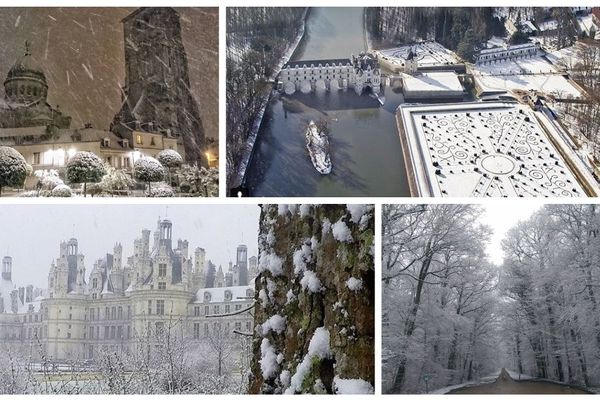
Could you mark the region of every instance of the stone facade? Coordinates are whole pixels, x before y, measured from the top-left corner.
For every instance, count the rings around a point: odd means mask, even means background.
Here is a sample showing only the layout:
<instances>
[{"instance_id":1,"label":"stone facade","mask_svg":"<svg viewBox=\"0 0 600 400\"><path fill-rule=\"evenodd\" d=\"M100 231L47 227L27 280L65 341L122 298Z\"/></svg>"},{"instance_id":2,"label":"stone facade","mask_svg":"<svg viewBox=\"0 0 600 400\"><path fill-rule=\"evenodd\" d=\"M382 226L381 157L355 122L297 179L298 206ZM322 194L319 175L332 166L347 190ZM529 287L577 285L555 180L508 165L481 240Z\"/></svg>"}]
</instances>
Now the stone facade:
<instances>
[{"instance_id":1,"label":"stone facade","mask_svg":"<svg viewBox=\"0 0 600 400\"><path fill-rule=\"evenodd\" d=\"M349 59L316 60L288 62L282 69L279 78L280 83L284 92L289 95L299 91L306 94L318 90L333 90L353 88L358 95L362 94L365 89L369 89L378 94L381 89L381 72L377 60L369 54L362 53L358 56L353 56Z\"/></svg>"},{"instance_id":2,"label":"stone facade","mask_svg":"<svg viewBox=\"0 0 600 400\"><path fill-rule=\"evenodd\" d=\"M119 137L130 138L134 129L149 132L159 132L169 138L176 138L186 161L206 164L204 131L197 104L190 91L187 57L182 40L179 14L173 8L141 8L123 19L126 71L121 110L115 115L111 128Z\"/></svg>"},{"instance_id":3,"label":"stone facade","mask_svg":"<svg viewBox=\"0 0 600 400\"><path fill-rule=\"evenodd\" d=\"M243 286L204 287L206 258L205 250L197 247L191 255L188 240L178 240L175 246L172 240L172 222L160 219L154 232L144 229L134 243L133 255L124 259L122 244L116 243L112 253L95 262L89 276L76 239L61 242L59 256L52 264L48 276L48 288L44 296L34 296L33 288L25 290L25 297L19 297L18 290L14 290L9 273L12 268L12 259L5 257L0 292L0 299L10 298L11 306L0 311L0 340L9 343L41 347L35 354L43 354L53 361L93 360L99 352L108 349L115 351L133 352L143 339L151 341L176 321L181 328L185 340L202 340L218 327L225 328L226 335L234 339L233 329L246 334L253 331L253 317L247 309L252 307L254 292L252 279Z\"/></svg>"},{"instance_id":4,"label":"stone facade","mask_svg":"<svg viewBox=\"0 0 600 400\"><path fill-rule=\"evenodd\" d=\"M476 64L495 63L519 58L534 57L540 55L542 52L539 43L527 43L525 44L493 48L481 50L475 57Z\"/></svg>"}]
</instances>

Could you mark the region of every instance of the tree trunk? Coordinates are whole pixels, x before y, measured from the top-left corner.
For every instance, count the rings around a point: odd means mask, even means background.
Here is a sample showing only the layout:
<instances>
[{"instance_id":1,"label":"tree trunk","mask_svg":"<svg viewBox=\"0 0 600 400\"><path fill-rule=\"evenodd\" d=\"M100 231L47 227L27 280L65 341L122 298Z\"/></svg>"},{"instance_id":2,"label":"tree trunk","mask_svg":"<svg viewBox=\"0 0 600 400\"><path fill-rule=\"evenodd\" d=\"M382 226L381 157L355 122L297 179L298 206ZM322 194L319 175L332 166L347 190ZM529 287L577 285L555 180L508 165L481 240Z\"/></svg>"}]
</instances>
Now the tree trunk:
<instances>
[{"instance_id":1,"label":"tree trunk","mask_svg":"<svg viewBox=\"0 0 600 400\"><path fill-rule=\"evenodd\" d=\"M84 198L86 197L87 193L86 194L87 186L87 182L84 182Z\"/></svg>"}]
</instances>

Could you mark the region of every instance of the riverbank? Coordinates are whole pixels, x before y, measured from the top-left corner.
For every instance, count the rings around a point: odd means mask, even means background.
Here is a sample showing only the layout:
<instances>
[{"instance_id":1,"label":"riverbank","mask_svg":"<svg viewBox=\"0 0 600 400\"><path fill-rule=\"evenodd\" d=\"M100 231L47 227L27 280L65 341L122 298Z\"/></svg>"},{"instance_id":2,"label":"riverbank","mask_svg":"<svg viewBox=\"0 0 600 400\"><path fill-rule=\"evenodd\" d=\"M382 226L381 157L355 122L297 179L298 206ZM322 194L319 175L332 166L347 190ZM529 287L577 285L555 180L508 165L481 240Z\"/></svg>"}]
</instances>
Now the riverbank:
<instances>
[{"instance_id":1,"label":"riverbank","mask_svg":"<svg viewBox=\"0 0 600 400\"><path fill-rule=\"evenodd\" d=\"M245 180L246 171L252 159L254 148L263 119L266 108L273 94L273 89L264 92L262 97L260 110L255 119L242 156L242 159L234 177L226 184L228 188L233 188L242 186ZM304 37L306 30L306 26L310 8L307 6L302 18L302 24L297 36L287 49L280 61L273 70L272 74L268 77L267 81L272 81L276 79L283 67L291 58Z\"/></svg>"}]
</instances>

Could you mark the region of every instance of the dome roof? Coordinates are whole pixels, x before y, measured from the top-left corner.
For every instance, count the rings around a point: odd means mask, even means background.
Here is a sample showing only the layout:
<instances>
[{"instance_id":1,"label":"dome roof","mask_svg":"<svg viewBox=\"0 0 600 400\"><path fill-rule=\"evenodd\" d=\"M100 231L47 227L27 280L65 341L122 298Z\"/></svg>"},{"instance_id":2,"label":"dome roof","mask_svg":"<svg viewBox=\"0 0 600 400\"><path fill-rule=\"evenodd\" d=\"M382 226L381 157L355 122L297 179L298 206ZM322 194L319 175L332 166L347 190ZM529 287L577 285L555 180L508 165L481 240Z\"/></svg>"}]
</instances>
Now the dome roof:
<instances>
[{"instance_id":1,"label":"dome roof","mask_svg":"<svg viewBox=\"0 0 600 400\"><path fill-rule=\"evenodd\" d=\"M46 82L45 75L42 69L32 57L31 54L28 41L25 44L25 51L24 55L19 58L11 68L8 73L6 81L21 78L32 78L41 80L45 84Z\"/></svg>"}]
</instances>

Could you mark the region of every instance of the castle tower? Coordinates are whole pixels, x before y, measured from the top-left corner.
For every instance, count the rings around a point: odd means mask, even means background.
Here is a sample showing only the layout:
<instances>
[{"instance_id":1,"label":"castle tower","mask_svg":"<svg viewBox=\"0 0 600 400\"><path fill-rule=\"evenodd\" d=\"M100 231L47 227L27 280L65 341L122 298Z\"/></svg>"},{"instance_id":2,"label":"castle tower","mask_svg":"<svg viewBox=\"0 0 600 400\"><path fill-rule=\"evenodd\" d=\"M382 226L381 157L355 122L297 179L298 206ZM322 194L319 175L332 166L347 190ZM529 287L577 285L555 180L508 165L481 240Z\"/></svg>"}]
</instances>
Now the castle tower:
<instances>
[{"instance_id":1,"label":"castle tower","mask_svg":"<svg viewBox=\"0 0 600 400\"><path fill-rule=\"evenodd\" d=\"M248 268L247 249L247 245L239 245L237 248L236 265L238 268L239 277L238 281L238 285L243 286L248 285Z\"/></svg>"},{"instance_id":2,"label":"castle tower","mask_svg":"<svg viewBox=\"0 0 600 400\"><path fill-rule=\"evenodd\" d=\"M204 131L197 104L190 90L187 57L183 44L181 32L180 15L172 8L163 8L140 8L122 20L124 32L125 54L125 85L123 89L124 97L121 109L114 119L110 130L123 137L130 135L133 130L157 131L177 137L187 162L208 165L204 156L205 140Z\"/></svg>"},{"instance_id":3,"label":"castle tower","mask_svg":"<svg viewBox=\"0 0 600 400\"><path fill-rule=\"evenodd\" d=\"M8 256L5 256L2 261L2 265L1 276L2 280L11 281L12 281L12 257Z\"/></svg>"},{"instance_id":4,"label":"castle tower","mask_svg":"<svg viewBox=\"0 0 600 400\"><path fill-rule=\"evenodd\" d=\"M66 244L66 259L68 271L67 292L83 293L85 286L85 268L83 265L83 255L79 254L78 249L78 240L72 237Z\"/></svg>"},{"instance_id":5,"label":"castle tower","mask_svg":"<svg viewBox=\"0 0 600 400\"><path fill-rule=\"evenodd\" d=\"M113 271L122 270L122 246L120 243L116 243L113 250Z\"/></svg>"},{"instance_id":6,"label":"castle tower","mask_svg":"<svg viewBox=\"0 0 600 400\"><path fill-rule=\"evenodd\" d=\"M224 287L225 285L225 278L222 267L220 264L215 278L214 287Z\"/></svg>"},{"instance_id":7,"label":"castle tower","mask_svg":"<svg viewBox=\"0 0 600 400\"><path fill-rule=\"evenodd\" d=\"M253 256L249 258L249 265L248 280L249 282L253 279L258 275L258 261L256 256Z\"/></svg>"},{"instance_id":8,"label":"castle tower","mask_svg":"<svg viewBox=\"0 0 600 400\"><path fill-rule=\"evenodd\" d=\"M205 286L205 251L205 250L199 247L195 249L194 257L195 255L192 276L192 285L194 290L197 290Z\"/></svg>"}]
</instances>

